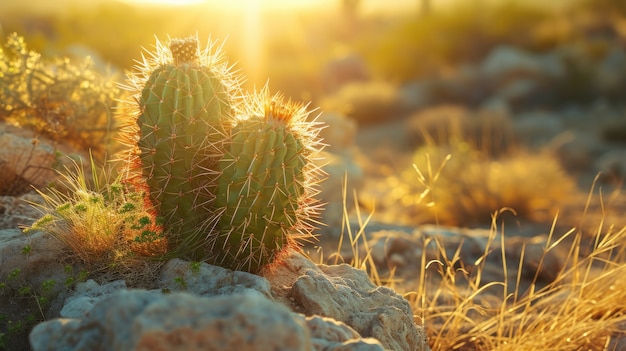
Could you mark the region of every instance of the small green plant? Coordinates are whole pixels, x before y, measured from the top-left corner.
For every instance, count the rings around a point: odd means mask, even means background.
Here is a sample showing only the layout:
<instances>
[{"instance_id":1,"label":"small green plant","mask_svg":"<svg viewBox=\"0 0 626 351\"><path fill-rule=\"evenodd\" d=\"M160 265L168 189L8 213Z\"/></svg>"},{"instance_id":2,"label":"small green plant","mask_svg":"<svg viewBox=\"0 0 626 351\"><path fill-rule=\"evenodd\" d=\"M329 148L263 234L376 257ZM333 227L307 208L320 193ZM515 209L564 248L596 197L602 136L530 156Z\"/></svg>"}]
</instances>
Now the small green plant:
<instances>
[{"instance_id":1,"label":"small green plant","mask_svg":"<svg viewBox=\"0 0 626 351\"><path fill-rule=\"evenodd\" d=\"M88 265L107 266L112 262L130 260L136 251L149 256L158 251L159 236L152 223L144 220L148 216L144 209L142 194L125 191L119 177L111 180L110 173L95 166L95 162L91 159L91 171L92 183L88 182L84 168L78 163L74 163L74 169L66 168L66 172L61 174L60 184L67 189L51 189L49 194L40 192L45 201L45 205L37 205L44 215L24 231L27 233L40 230L50 234L64 243L71 250L72 254Z\"/></svg>"},{"instance_id":2,"label":"small green plant","mask_svg":"<svg viewBox=\"0 0 626 351\"><path fill-rule=\"evenodd\" d=\"M32 249L33 248L29 245L25 245L22 249L22 254L27 255L31 253Z\"/></svg>"}]
</instances>

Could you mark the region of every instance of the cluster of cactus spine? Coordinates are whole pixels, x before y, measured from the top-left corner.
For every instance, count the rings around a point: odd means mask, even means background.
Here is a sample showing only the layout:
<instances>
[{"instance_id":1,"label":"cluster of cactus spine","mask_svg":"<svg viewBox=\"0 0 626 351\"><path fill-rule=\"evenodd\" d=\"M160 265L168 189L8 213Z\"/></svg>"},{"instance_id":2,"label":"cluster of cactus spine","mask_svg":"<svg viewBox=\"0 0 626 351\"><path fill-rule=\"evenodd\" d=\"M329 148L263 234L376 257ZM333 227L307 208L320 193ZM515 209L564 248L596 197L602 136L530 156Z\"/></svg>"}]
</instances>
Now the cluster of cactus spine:
<instances>
[{"instance_id":1,"label":"cluster of cactus spine","mask_svg":"<svg viewBox=\"0 0 626 351\"><path fill-rule=\"evenodd\" d=\"M211 46L200 52L197 37L171 40L168 47L157 41L156 52L143 60L138 73L129 76L129 87L135 94L135 100L120 114L126 118L126 144L131 146L125 156L128 161L127 177L131 183L144 189L148 195L146 201L160 222L168 244L167 257L179 257L205 261L233 269L257 272L275 260L280 253L295 248L300 240L310 238L319 206L314 197L317 193L316 185L322 173L312 160L320 148L317 123L309 120L306 106L286 100L280 95L271 96L267 88L255 94L242 95L238 80L217 49L214 53Z\"/></svg>"}]
</instances>

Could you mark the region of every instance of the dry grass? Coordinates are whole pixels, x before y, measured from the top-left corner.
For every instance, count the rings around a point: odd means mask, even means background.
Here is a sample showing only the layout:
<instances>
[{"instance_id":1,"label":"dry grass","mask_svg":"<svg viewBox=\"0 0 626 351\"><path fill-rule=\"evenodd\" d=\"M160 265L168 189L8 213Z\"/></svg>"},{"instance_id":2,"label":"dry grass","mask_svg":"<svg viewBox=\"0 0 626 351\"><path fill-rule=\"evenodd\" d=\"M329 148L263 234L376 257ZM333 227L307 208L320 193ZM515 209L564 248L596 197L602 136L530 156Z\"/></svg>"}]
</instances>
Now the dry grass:
<instances>
[{"instance_id":1,"label":"dry grass","mask_svg":"<svg viewBox=\"0 0 626 351\"><path fill-rule=\"evenodd\" d=\"M558 207L568 200L570 195L576 192L574 180L565 173L556 159L548 153L533 154L520 152L495 160L466 142L456 141L446 145L429 145L418 149L413 156L413 166L397 175L390 175L380 186L385 195L379 202L384 211L379 216L386 221L411 225L423 223L435 223L443 225L464 226L490 223L492 213L504 208L513 209L519 217L539 221L549 221L554 215Z\"/></svg>"},{"instance_id":2,"label":"dry grass","mask_svg":"<svg viewBox=\"0 0 626 351\"><path fill-rule=\"evenodd\" d=\"M573 228L565 233L556 233L558 213L555 217L534 277L529 281L523 281L522 271L526 246L521 247L519 261L510 263L504 253L506 244L503 227L498 229L498 216L502 211L492 213L491 234L482 256L470 265L461 262L460 247L451 258L441 241L434 237L424 240L423 253L434 245L439 253L436 259L427 261L427 254L422 254L418 280L409 282L403 280L392 270L387 278L383 279L371 257L363 229L373 214L360 222L361 230L355 235L348 229L346 234L352 248L352 266L368 271L373 282L398 289L412 305L416 322L425 327L432 350L616 350L625 345L623 336L626 330L626 278L626 227L619 228L599 222L595 234L591 235L578 228ZM502 255L500 260L504 274L502 281L488 281L486 269L490 246L499 237ZM548 261L548 255L555 252L562 254L562 268L555 273L556 279L546 285L540 283L539 273ZM428 166L426 171L418 171L426 188L426 194L433 192L440 174L446 165L445 161L439 169ZM593 187L581 216L580 228L589 227L584 224L593 194ZM359 245L364 245L365 257L359 258ZM515 174L518 170L509 168L511 176L520 181ZM600 192L600 208L605 209ZM341 245L335 255L340 255Z\"/></svg>"}]
</instances>

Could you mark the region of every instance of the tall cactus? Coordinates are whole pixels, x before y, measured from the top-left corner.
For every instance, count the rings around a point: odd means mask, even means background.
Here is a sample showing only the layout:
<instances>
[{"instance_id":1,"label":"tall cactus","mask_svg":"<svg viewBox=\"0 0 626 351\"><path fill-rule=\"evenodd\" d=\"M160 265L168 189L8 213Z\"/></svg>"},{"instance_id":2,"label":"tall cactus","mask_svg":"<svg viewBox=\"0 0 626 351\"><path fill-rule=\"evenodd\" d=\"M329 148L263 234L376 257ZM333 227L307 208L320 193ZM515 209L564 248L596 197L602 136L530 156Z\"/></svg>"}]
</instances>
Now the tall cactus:
<instances>
[{"instance_id":1,"label":"tall cactus","mask_svg":"<svg viewBox=\"0 0 626 351\"><path fill-rule=\"evenodd\" d=\"M297 240L310 237L311 225L314 221L316 209L313 196L317 193L314 186L320 171L310 159L318 150L317 129L314 123L306 121L308 115L305 106L284 101L281 95L271 97L266 87L259 95L252 96L247 113L232 130L232 136L224 157L219 163L220 174L217 198L214 206L221 212L216 228L218 232L213 237L213 252L217 255L212 259L221 266L255 272L273 261L277 255L296 246Z\"/></svg>"},{"instance_id":2,"label":"tall cactus","mask_svg":"<svg viewBox=\"0 0 626 351\"><path fill-rule=\"evenodd\" d=\"M144 58L139 74L130 77L131 89L136 91L136 111L132 119L137 124L130 125L131 133L130 143L137 143L131 155L131 177L136 184L144 185L149 195L150 205L161 219L168 242L168 254L180 255L195 259L202 259L204 255L201 237L205 235L211 218L218 173L216 167L217 162L223 155L223 144L228 138L228 129L233 118L233 102L238 91L237 79L231 74L219 53L211 53L209 49L200 52L197 37L170 40L169 49L157 41L157 51L148 59ZM133 141L132 133L136 135L137 141Z\"/></svg>"},{"instance_id":3,"label":"tall cactus","mask_svg":"<svg viewBox=\"0 0 626 351\"><path fill-rule=\"evenodd\" d=\"M297 247L299 242L310 238L319 207L314 197L318 192L316 186L321 173L313 159L321 145L318 139L319 128L316 122L308 120L307 106L285 101L281 95L270 96L268 88L241 99L237 81L219 54L199 51L197 38L173 39L167 47L157 42L157 52L144 62L139 74L130 77L136 100L126 127L126 143L130 144L128 176L132 183L144 188L149 195L147 199L156 216L162 219L164 235L168 243L167 257L181 257L209 262L233 269L257 272L274 261L281 253Z\"/></svg>"}]
</instances>

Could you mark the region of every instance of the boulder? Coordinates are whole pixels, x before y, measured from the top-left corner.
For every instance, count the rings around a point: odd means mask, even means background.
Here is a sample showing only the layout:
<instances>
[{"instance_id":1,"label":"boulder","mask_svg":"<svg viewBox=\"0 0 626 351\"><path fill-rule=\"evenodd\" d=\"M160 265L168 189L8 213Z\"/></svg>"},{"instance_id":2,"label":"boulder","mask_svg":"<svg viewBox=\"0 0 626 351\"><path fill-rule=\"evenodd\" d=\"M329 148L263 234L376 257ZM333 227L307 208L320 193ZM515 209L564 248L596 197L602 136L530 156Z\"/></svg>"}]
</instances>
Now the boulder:
<instances>
[{"instance_id":1,"label":"boulder","mask_svg":"<svg viewBox=\"0 0 626 351\"><path fill-rule=\"evenodd\" d=\"M175 259L165 263L158 284L161 289L151 290L128 290L123 280L100 285L93 281L78 284L73 293L65 299L61 317L38 324L29 335L33 350L205 350L315 350L336 351L429 350L423 329L415 325L408 302L388 288L374 286L365 273L347 265L333 266L317 265L298 253L286 256L285 261L267 268L263 277L243 272L232 271L203 263L193 263Z\"/></svg>"},{"instance_id":2,"label":"boulder","mask_svg":"<svg viewBox=\"0 0 626 351\"><path fill-rule=\"evenodd\" d=\"M424 330L415 324L412 311L408 302L388 287L377 287L369 279L365 272L345 264L329 266L325 265L314 265L306 258L298 254L294 254L265 274L272 287L273 294L276 298L289 306L295 311L311 316L317 315L334 319L346 324L358 332L363 337L372 337L379 341L386 349L397 350L429 350Z\"/></svg>"},{"instance_id":3,"label":"boulder","mask_svg":"<svg viewBox=\"0 0 626 351\"><path fill-rule=\"evenodd\" d=\"M30 342L34 351L52 350L220 350L312 350L309 331L303 318L290 312L285 306L275 303L258 293L251 292L206 298L185 293L163 294L154 291L136 290L123 290L99 301L83 319L60 319L44 322L36 326L30 334Z\"/></svg>"},{"instance_id":4,"label":"boulder","mask_svg":"<svg viewBox=\"0 0 626 351\"><path fill-rule=\"evenodd\" d=\"M2 169L0 176L0 195L17 195L29 191L31 184L37 187L42 187L48 184L55 176L55 172L51 167L56 158L54 148L48 144L42 143L37 138L28 138L8 132L4 129L0 129L0 165Z\"/></svg>"}]
</instances>

